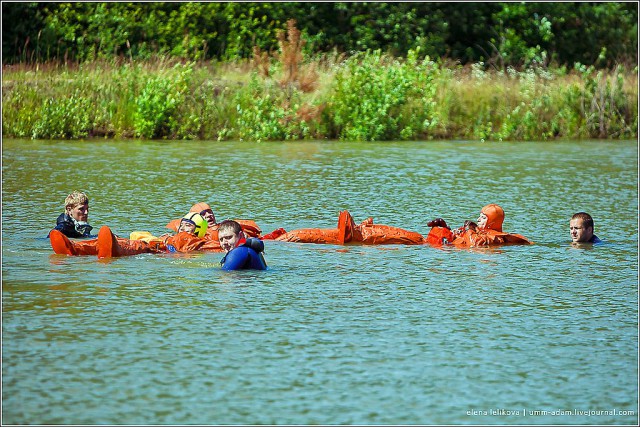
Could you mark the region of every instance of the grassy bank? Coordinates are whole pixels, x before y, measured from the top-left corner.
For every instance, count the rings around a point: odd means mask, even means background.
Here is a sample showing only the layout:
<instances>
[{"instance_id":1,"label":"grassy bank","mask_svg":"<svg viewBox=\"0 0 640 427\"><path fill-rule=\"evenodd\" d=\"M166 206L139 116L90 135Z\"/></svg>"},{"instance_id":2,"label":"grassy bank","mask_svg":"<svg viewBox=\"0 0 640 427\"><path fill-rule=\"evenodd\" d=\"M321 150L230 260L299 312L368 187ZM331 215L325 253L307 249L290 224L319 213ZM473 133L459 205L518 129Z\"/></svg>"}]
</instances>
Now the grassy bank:
<instances>
[{"instance_id":1,"label":"grassy bank","mask_svg":"<svg viewBox=\"0 0 640 427\"><path fill-rule=\"evenodd\" d=\"M44 64L4 68L2 87L3 105L3 136L40 139L117 138L208 140L250 140L255 141L308 139L383 140L463 139L468 140L538 140L595 138L620 139L637 139L638 117L637 69L625 70L621 67L605 72L578 65L572 70L539 68L522 71L485 71L481 64L465 67L422 59L414 51L402 61L376 52L358 54L349 58L331 55L304 60L294 45L282 38L280 53L273 58L256 50L253 61L238 63L185 63L166 58L143 62L96 62L77 65Z\"/></svg>"}]
</instances>

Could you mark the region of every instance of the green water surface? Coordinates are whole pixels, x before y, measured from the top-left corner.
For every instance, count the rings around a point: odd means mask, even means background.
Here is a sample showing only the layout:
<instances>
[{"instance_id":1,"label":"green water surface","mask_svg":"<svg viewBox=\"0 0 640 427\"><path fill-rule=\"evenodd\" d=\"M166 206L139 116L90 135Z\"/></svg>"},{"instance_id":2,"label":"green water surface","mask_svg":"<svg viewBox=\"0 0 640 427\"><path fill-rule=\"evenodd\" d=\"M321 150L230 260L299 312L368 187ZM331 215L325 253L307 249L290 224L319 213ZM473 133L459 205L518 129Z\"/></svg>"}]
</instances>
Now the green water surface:
<instances>
[{"instance_id":1,"label":"green water surface","mask_svg":"<svg viewBox=\"0 0 640 427\"><path fill-rule=\"evenodd\" d=\"M206 142L74 142L3 140L2 153L2 424L638 424L638 141L526 143L437 142L350 143L336 142L228 143ZM276 228L335 227L339 210L348 209L358 223L371 215L377 223L395 225L427 235L427 221L440 215L454 227L477 217L482 205L498 202L506 211L505 230L528 236L536 245L468 250L422 246L340 246L266 242L267 271L221 272L220 253L145 255L108 260L54 255L46 235L63 209L64 197L76 188L90 196L90 222L97 228L106 224L123 237L138 229L161 235L168 220L182 216L195 201L210 202L218 218L251 218L267 233ZM569 216L582 209L593 214L602 245L575 248L569 244Z\"/></svg>"}]
</instances>

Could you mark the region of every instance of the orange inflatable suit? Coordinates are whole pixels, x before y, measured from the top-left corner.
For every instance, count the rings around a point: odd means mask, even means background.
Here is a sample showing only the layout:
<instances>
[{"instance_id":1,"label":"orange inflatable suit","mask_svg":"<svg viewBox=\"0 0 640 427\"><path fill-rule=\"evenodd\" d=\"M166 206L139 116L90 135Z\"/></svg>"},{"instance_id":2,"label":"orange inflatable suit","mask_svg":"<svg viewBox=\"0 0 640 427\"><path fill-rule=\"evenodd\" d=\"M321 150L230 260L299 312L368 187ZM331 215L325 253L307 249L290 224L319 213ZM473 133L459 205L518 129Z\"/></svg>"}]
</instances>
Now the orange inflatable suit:
<instances>
[{"instance_id":1,"label":"orange inflatable suit","mask_svg":"<svg viewBox=\"0 0 640 427\"><path fill-rule=\"evenodd\" d=\"M103 226L100 230L98 236L98 258L105 258L135 255L142 253L192 252L193 251L203 251L222 252L218 239L214 241L206 238L206 236L202 238L188 232L179 232L175 235L169 237L165 240L159 239L155 239L146 241L138 240L121 239L115 238L109 227Z\"/></svg>"},{"instance_id":2,"label":"orange inflatable suit","mask_svg":"<svg viewBox=\"0 0 640 427\"><path fill-rule=\"evenodd\" d=\"M487 222L484 228L479 228L471 224L464 226L457 230L453 231L444 226L434 226L430 231L426 239L427 243L437 246L449 244L460 247L476 247L509 244L534 244L522 235L514 233L507 233L502 231L502 227L505 215L503 210L498 204L490 204L482 208L481 212L487 216Z\"/></svg>"},{"instance_id":3,"label":"orange inflatable suit","mask_svg":"<svg viewBox=\"0 0 640 427\"><path fill-rule=\"evenodd\" d=\"M367 245L393 244L416 245L420 245L424 243L424 237L419 233L392 226L377 224L373 224L373 218L370 217L361 223L353 228L353 237L352 242L355 242Z\"/></svg>"},{"instance_id":4,"label":"orange inflatable suit","mask_svg":"<svg viewBox=\"0 0 640 427\"><path fill-rule=\"evenodd\" d=\"M144 253L165 253L173 251L180 252L202 251L223 252L218 242L199 237L187 232L181 232L164 240L158 238L146 240L134 240L116 237L108 226L102 226L98 234L98 238L87 241L72 241L57 230L53 230L50 236L51 244L56 254L77 255L96 255L100 258L109 258L136 255Z\"/></svg>"},{"instance_id":5,"label":"orange inflatable suit","mask_svg":"<svg viewBox=\"0 0 640 427\"><path fill-rule=\"evenodd\" d=\"M337 228L331 229L310 228L293 230L278 237L274 240L304 243L329 244L343 245L346 243L370 245L395 244L404 244L415 245L424 243L424 238L421 234L396 227L378 224L374 224L372 218L368 218L360 224L356 225L350 213L346 211L340 211Z\"/></svg>"},{"instance_id":6,"label":"orange inflatable suit","mask_svg":"<svg viewBox=\"0 0 640 427\"><path fill-rule=\"evenodd\" d=\"M115 253L120 254L113 256L133 255L141 253L155 252L154 247L147 242L116 237L113 233L105 226L101 228L97 239L85 240L81 241L71 240L66 236L57 230L52 230L50 234L50 241L52 248L56 254L63 254L72 256L99 255L99 244L101 235L104 242L107 238L106 233L103 229L108 229L108 238L109 244Z\"/></svg>"},{"instance_id":7,"label":"orange inflatable suit","mask_svg":"<svg viewBox=\"0 0 640 427\"><path fill-rule=\"evenodd\" d=\"M262 231L255 221L251 220L243 219L234 220L240 224L244 233L247 238L252 237L259 237ZM204 238L206 239L218 241L218 231L217 225L213 225L215 226L208 227ZM181 218L170 221L165 227L174 231L178 231L179 225L180 227Z\"/></svg>"}]
</instances>

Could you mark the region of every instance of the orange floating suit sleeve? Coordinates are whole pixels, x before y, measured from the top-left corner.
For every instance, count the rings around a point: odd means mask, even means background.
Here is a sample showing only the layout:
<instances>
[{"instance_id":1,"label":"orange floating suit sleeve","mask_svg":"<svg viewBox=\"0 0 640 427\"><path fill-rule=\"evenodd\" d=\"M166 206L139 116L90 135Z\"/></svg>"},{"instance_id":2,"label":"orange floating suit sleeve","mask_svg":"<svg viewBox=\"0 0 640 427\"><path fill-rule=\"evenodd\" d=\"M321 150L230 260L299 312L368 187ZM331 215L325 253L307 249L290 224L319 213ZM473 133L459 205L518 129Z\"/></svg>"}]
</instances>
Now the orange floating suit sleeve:
<instances>
[{"instance_id":1,"label":"orange floating suit sleeve","mask_svg":"<svg viewBox=\"0 0 640 427\"><path fill-rule=\"evenodd\" d=\"M308 228L304 229L298 229L287 232L275 238L275 240L280 241L304 243L327 244L335 244L337 245L342 244L338 236L338 229L329 229Z\"/></svg>"},{"instance_id":2,"label":"orange floating suit sleeve","mask_svg":"<svg viewBox=\"0 0 640 427\"><path fill-rule=\"evenodd\" d=\"M445 227L433 227L427 236L426 241L428 243L435 246L439 246L450 243L454 240L454 236L453 232L449 229Z\"/></svg>"},{"instance_id":3,"label":"orange floating suit sleeve","mask_svg":"<svg viewBox=\"0 0 640 427\"><path fill-rule=\"evenodd\" d=\"M274 240L286 233L286 230L283 228L278 228L267 234L258 237L262 240Z\"/></svg>"}]
</instances>

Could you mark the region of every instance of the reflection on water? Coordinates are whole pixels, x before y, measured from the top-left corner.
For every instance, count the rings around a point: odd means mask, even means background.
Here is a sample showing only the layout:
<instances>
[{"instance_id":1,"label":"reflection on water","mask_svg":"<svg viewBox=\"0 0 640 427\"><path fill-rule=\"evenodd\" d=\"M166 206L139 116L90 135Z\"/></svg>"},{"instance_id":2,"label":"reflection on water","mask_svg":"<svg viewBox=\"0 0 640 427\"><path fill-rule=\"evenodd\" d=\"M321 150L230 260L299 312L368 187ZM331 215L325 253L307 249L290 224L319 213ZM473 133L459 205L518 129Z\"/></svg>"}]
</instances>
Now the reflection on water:
<instances>
[{"instance_id":1,"label":"reflection on water","mask_svg":"<svg viewBox=\"0 0 640 427\"><path fill-rule=\"evenodd\" d=\"M613 142L488 144L456 142L362 144L334 143L230 144L226 143L128 142L91 143L3 141L2 273L3 277L3 423L12 424L630 424L637 422L638 359L637 144ZM374 221L427 233L426 221L440 215L452 226L476 217L485 203L499 202L506 210L505 229L530 237L536 245L467 250L408 246L368 247L267 242L268 271L221 272L219 253L144 255L110 260L53 255L46 236L71 189L86 190L91 200L90 222L97 227L106 224L123 237L138 229L161 235L168 220L181 216L195 201L209 201L218 218L253 218L266 233L276 228L335 227L338 211L349 208L357 222L373 215ZM571 246L567 221L580 209L592 213L604 245ZM530 413L573 409L601 411L599 415Z\"/></svg>"}]
</instances>

